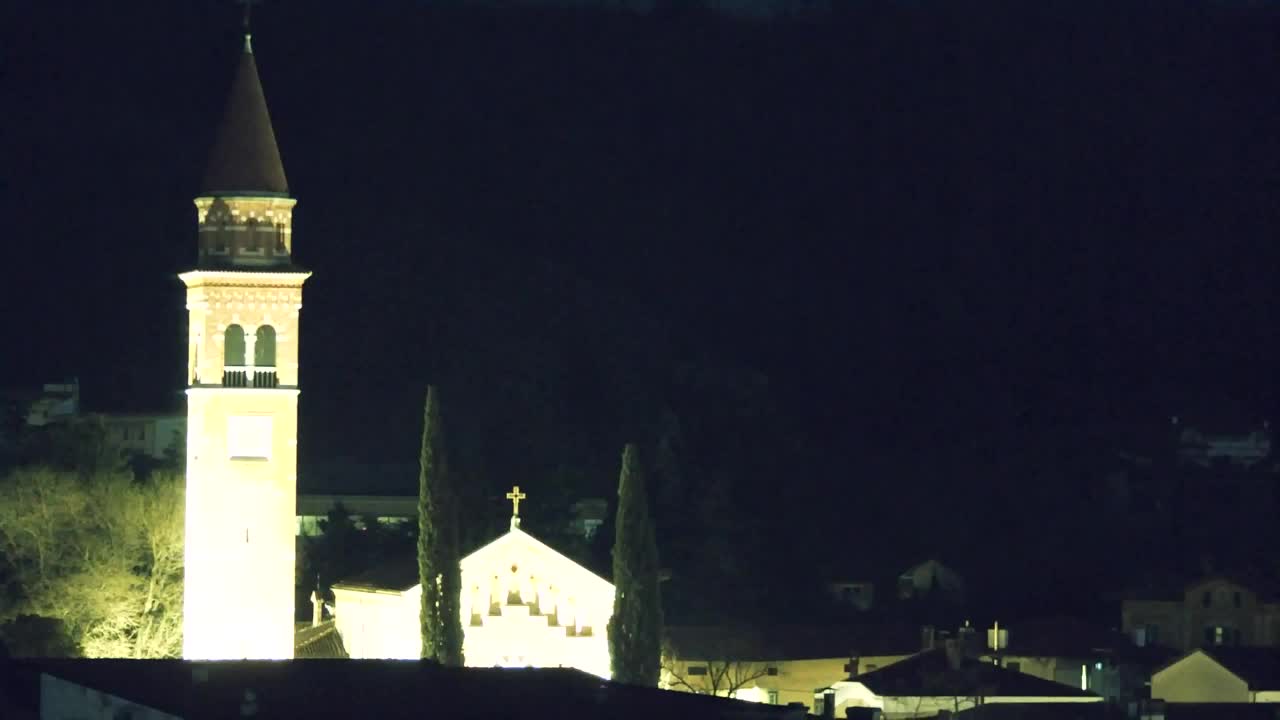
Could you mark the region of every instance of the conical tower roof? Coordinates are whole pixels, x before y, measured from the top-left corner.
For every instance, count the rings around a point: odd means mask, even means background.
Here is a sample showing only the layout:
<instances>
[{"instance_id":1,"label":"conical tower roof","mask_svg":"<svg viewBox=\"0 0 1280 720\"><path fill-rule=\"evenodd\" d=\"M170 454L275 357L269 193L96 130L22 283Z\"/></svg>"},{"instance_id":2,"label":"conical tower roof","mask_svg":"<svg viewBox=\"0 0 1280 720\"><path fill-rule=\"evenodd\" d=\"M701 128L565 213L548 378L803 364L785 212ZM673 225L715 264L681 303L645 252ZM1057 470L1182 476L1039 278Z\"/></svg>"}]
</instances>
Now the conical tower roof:
<instances>
[{"instance_id":1,"label":"conical tower roof","mask_svg":"<svg viewBox=\"0 0 1280 720\"><path fill-rule=\"evenodd\" d=\"M203 193L210 195L256 195L260 194L287 195L288 186L249 39L247 35L222 122L219 127L202 186Z\"/></svg>"}]
</instances>

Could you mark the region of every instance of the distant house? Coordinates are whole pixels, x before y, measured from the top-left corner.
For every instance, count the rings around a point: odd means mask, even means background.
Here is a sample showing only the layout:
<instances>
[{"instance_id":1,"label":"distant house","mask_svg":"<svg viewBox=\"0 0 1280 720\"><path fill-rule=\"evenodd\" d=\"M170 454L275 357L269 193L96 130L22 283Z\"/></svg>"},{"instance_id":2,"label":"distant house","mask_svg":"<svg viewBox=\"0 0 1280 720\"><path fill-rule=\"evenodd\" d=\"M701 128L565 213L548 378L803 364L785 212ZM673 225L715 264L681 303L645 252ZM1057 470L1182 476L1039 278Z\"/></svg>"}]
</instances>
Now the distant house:
<instances>
[{"instance_id":1,"label":"distant house","mask_svg":"<svg viewBox=\"0 0 1280 720\"><path fill-rule=\"evenodd\" d=\"M568 529L571 534L576 535L588 540L592 539L603 524L608 514L609 507L608 500L601 498L586 498L574 502L570 508L572 516Z\"/></svg>"},{"instance_id":2,"label":"distant house","mask_svg":"<svg viewBox=\"0 0 1280 720\"><path fill-rule=\"evenodd\" d=\"M1272 648L1216 647L1191 651L1154 673L1151 678L1151 697L1171 703L1280 703L1280 649ZM1280 714L1280 705L1276 709Z\"/></svg>"},{"instance_id":3,"label":"distant house","mask_svg":"<svg viewBox=\"0 0 1280 720\"><path fill-rule=\"evenodd\" d=\"M908 604L926 601L938 606L961 606L965 598L965 582L959 573L935 559L929 559L903 569L889 570L884 568L879 572L830 574L825 586L828 595L833 604L861 612L876 610L892 611L895 604ZM928 622L937 622L940 618L928 618Z\"/></svg>"},{"instance_id":4,"label":"distant house","mask_svg":"<svg viewBox=\"0 0 1280 720\"><path fill-rule=\"evenodd\" d=\"M1175 597L1143 597L1124 600L1122 606L1122 629L1140 646L1156 646L1185 651L1200 647L1257 646L1280 647L1280 605L1270 593L1225 576L1211 576L1189 584Z\"/></svg>"},{"instance_id":5,"label":"distant house","mask_svg":"<svg viewBox=\"0 0 1280 720\"><path fill-rule=\"evenodd\" d=\"M612 683L575 670L446 668L429 662L400 662L305 660L286 662L218 662L192 663L175 660L65 660L61 661L11 661L0 664L0 710L16 709L13 719L62 720L72 718L171 720L224 720L228 718L367 718L415 720L422 718L604 717L624 719L694 717L709 720L783 720L797 715L794 710Z\"/></svg>"},{"instance_id":6,"label":"distant house","mask_svg":"<svg viewBox=\"0 0 1280 720\"><path fill-rule=\"evenodd\" d=\"M943 648L921 653L885 668L850 677L815 693L816 712L842 718L850 709L867 708L879 709L885 719L933 717L942 712L958 713L979 706L991 704L1031 704L1102 703L1102 696L1072 686L1038 678L1028 674L1003 668L963 654L954 641Z\"/></svg>"},{"instance_id":7,"label":"distant house","mask_svg":"<svg viewBox=\"0 0 1280 720\"><path fill-rule=\"evenodd\" d=\"M1096 626L1074 618L1058 617L1016 622L1009 626L998 624L986 630L985 647L977 655L981 660L1040 678L1078 687L1111 699L1127 700L1141 696L1153 670L1161 666L1173 656L1174 651L1154 647L1138 648L1125 633Z\"/></svg>"},{"instance_id":8,"label":"distant house","mask_svg":"<svg viewBox=\"0 0 1280 720\"><path fill-rule=\"evenodd\" d=\"M892 665L921 651L921 631L913 626L880 624L855 626L787 625L742 627L728 626L674 626L666 629L660 686L678 691L717 695L773 704L812 703L812 688L828 686L835 679Z\"/></svg>"},{"instance_id":9,"label":"distant house","mask_svg":"<svg viewBox=\"0 0 1280 720\"><path fill-rule=\"evenodd\" d=\"M62 383L48 383L43 385L41 393L27 404L24 421L27 425L39 427L73 419L80 414L80 391L77 379Z\"/></svg>"},{"instance_id":10,"label":"distant house","mask_svg":"<svg viewBox=\"0 0 1280 720\"><path fill-rule=\"evenodd\" d=\"M352 516L357 528L372 520L387 526L398 526L411 522L416 522L418 509L418 497L414 495L355 495L333 494L298 494L296 511L297 521L296 534L301 537L319 536L323 530L321 523L327 520L329 513L340 506Z\"/></svg>"},{"instance_id":11,"label":"distant house","mask_svg":"<svg viewBox=\"0 0 1280 720\"><path fill-rule=\"evenodd\" d=\"M185 454L186 415L182 413L102 413L96 415L101 421L107 440L118 447L123 453L142 455L156 460L171 456L180 457Z\"/></svg>"},{"instance_id":12,"label":"distant house","mask_svg":"<svg viewBox=\"0 0 1280 720\"><path fill-rule=\"evenodd\" d=\"M836 604L852 608L861 611L869 611L875 606L875 583L867 581L836 581L827 584L828 593Z\"/></svg>"},{"instance_id":13,"label":"distant house","mask_svg":"<svg viewBox=\"0 0 1280 720\"><path fill-rule=\"evenodd\" d=\"M1241 428L1236 432L1206 432L1193 427L1184 427L1179 434L1177 455L1180 462L1206 467L1222 463L1241 468L1251 468L1270 457L1272 447L1269 423L1265 421L1251 428Z\"/></svg>"},{"instance_id":14,"label":"distant house","mask_svg":"<svg viewBox=\"0 0 1280 720\"><path fill-rule=\"evenodd\" d=\"M898 576L897 591L898 598L905 600L927 596L941 596L961 603L965 595L965 584L960 575L949 567L934 559L930 559L903 570Z\"/></svg>"}]
</instances>

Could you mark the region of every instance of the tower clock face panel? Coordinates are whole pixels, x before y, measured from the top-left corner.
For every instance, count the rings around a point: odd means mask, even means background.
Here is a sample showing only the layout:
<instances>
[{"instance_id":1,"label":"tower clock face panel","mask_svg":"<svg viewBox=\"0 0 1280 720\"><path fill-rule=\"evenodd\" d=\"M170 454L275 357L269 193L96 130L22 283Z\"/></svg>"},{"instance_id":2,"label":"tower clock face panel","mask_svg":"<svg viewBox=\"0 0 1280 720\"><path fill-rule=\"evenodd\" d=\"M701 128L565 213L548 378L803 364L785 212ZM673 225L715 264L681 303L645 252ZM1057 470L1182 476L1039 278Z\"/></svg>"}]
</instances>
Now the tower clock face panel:
<instances>
[{"instance_id":1,"label":"tower clock face panel","mask_svg":"<svg viewBox=\"0 0 1280 720\"><path fill-rule=\"evenodd\" d=\"M227 444L228 456L232 459L248 459L267 460L271 459L273 420L270 415L239 415L228 417Z\"/></svg>"}]
</instances>

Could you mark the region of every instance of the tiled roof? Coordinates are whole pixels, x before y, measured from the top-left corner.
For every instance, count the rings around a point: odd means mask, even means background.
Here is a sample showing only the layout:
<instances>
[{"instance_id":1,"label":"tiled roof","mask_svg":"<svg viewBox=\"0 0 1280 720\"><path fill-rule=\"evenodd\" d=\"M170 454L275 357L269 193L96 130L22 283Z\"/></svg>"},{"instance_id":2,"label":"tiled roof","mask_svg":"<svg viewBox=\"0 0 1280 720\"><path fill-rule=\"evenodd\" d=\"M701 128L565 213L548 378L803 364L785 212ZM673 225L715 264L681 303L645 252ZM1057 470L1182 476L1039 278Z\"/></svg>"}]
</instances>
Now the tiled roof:
<instances>
[{"instance_id":1,"label":"tiled roof","mask_svg":"<svg viewBox=\"0 0 1280 720\"><path fill-rule=\"evenodd\" d=\"M296 659L344 659L349 657L335 624L332 620L313 627L308 623L302 624L295 632L295 642L294 653Z\"/></svg>"},{"instance_id":2,"label":"tiled roof","mask_svg":"<svg viewBox=\"0 0 1280 720\"><path fill-rule=\"evenodd\" d=\"M842 658L870 656L909 655L921 649L921 633L919 627L903 624L878 624L874 625L782 625L742 627L734 626L673 626L666 629L667 640L680 658L705 660L726 659L759 661Z\"/></svg>"},{"instance_id":3,"label":"tiled roof","mask_svg":"<svg viewBox=\"0 0 1280 720\"><path fill-rule=\"evenodd\" d=\"M780 720L791 711L782 707L613 683L570 669L519 669L447 668L425 661L296 660L291 662L226 662L192 663L174 660L66 660L62 661L15 661L0 670L0 676L44 673L188 720L211 720L242 716L242 705L250 701L258 718L379 718L390 720L430 717L498 718L527 717L602 717L621 718L688 717L741 720Z\"/></svg>"},{"instance_id":4,"label":"tiled roof","mask_svg":"<svg viewBox=\"0 0 1280 720\"><path fill-rule=\"evenodd\" d=\"M379 590L403 592L419 585L419 570L416 553L398 556L383 562L357 575L335 583L335 587L356 589Z\"/></svg>"},{"instance_id":5,"label":"tiled roof","mask_svg":"<svg viewBox=\"0 0 1280 720\"><path fill-rule=\"evenodd\" d=\"M953 696L1024 697L1097 697L1092 693L1082 691L1072 686L1038 678L1022 672L1006 669L969 657L960 657L958 667L953 668L945 650L939 649L922 653L881 669L862 674L853 679L881 697Z\"/></svg>"},{"instance_id":6,"label":"tiled roof","mask_svg":"<svg viewBox=\"0 0 1280 720\"><path fill-rule=\"evenodd\" d=\"M1086 621L1069 617L1049 617L1016 622L1000 629L1008 631L1008 646L1001 651L1002 655L1048 657L1073 657L1077 658L1100 656L1141 660L1156 658L1160 663L1168 659L1164 653L1154 655L1134 646L1131 639L1121 632L1092 624ZM985 630L980 630L981 640L986 643Z\"/></svg>"}]
</instances>

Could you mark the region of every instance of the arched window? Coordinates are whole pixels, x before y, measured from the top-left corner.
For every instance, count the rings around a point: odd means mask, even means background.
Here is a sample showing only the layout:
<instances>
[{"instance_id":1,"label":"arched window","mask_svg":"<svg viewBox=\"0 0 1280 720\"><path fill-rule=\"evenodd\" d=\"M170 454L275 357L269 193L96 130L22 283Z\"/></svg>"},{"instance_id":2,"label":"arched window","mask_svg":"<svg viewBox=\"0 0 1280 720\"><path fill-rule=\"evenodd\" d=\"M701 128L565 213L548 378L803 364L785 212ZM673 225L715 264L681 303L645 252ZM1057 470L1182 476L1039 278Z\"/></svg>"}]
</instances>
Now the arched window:
<instances>
[{"instance_id":1,"label":"arched window","mask_svg":"<svg viewBox=\"0 0 1280 720\"><path fill-rule=\"evenodd\" d=\"M284 239L283 224L278 224L274 226L274 235L273 235L275 244L274 251L275 255L288 255L289 251L285 244Z\"/></svg>"},{"instance_id":2,"label":"arched window","mask_svg":"<svg viewBox=\"0 0 1280 720\"><path fill-rule=\"evenodd\" d=\"M226 329L224 337L224 366L239 367L245 365L245 338L243 328L237 324L233 324Z\"/></svg>"},{"instance_id":3,"label":"arched window","mask_svg":"<svg viewBox=\"0 0 1280 720\"><path fill-rule=\"evenodd\" d=\"M261 253L262 249L259 226L256 219L250 219L246 225L246 243L244 248L247 253Z\"/></svg>"},{"instance_id":4,"label":"arched window","mask_svg":"<svg viewBox=\"0 0 1280 720\"><path fill-rule=\"evenodd\" d=\"M254 366L259 367L274 367L276 354L276 334L273 327L269 325L262 325L256 330Z\"/></svg>"}]
</instances>

